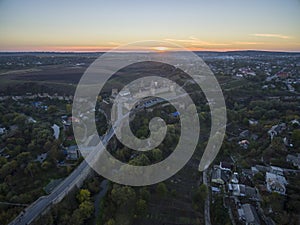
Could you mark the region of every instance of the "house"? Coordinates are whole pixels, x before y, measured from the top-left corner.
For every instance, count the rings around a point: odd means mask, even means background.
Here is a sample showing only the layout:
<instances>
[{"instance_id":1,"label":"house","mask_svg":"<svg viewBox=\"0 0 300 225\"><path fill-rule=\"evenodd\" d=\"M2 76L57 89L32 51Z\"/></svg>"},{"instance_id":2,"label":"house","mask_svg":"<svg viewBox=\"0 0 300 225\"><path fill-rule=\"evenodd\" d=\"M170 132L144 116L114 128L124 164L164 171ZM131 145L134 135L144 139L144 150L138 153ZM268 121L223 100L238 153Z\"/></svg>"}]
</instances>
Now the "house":
<instances>
[{"instance_id":1,"label":"house","mask_svg":"<svg viewBox=\"0 0 300 225\"><path fill-rule=\"evenodd\" d=\"M248 77L252 76L256 76L256 73L250 68L240 68L239 70L240 74L245 76Z\"/></svg>"},{"instance_id":2,"label":"house","mask_svg":"<svg viewBox=\"0 0 300 225\"><path fill-rule=\"evenodd\" d=\"M261 171L255 166L253 166L252 165L251 170L253 176Z\"/></svg>"},{"instance_id":3,"label":"house","mask_svg":"<svg viewBox=\"0 0 300 225\"><path fill-rule=\"evenodd\" d=\"M231 176L231 171L225 170L221 170L221 176L222 180L226 183L229 183Z\"/></svg>"},{"instance_id":4,"label":"house","mask_svg":"<svg viewBox=\"0 0 300 225\"><path fill-rule=\"evenodd\" d=\"M245 189L245 185L239 184L228 184L228 188L229 192L231 192L233 196L237 196L242 197L246 196Z\"/></svg>"},{"instance_id":5,"label":"house","mask_svg":"<svg viewBox=\"0 0 300 225\"><path fill-rule=\"evenodd\" d=\"M181 114L177 111L172 113L171 112L171 116L175 118L179 117L180 115Z\"/></svg>"},{"instance_id":6,"label":"house","mask_svg":"<svg viewBox=\"0 0 300 225\"><path fill-rule=\"evenodd\" d=\"M222 178L222 173L221 169L217 166L214 166L214 168L212 172L211 182L212 181L214 183L223 185L225 183L223 179Z\"/></svg>"},{"instance_id":7,"label":"house","mask_svg":"<svg viewBox=\"0 0 300 225\"><path fill-rule=\"evenodd\" d=\"M246 150L246 148L247 150L250 143L248 140L244 139L245 140L242 140L238 142L239 146Z\"/></svg>"},{"instance_id":8,"label":"house","mask_svg":"<svg viewBox=\"0 0 300 225\"><path fill-rule=\"evenodd\" d=\"M276 75L278 78L285 79L289 77L289 73L280 71L280 73L279 71Z\"/></svg>"},{"instance_id":9,"label":"house","mask_svg":"<svg viewBox=\"0 0 300 225\"><path fill-rule=\"evenodd\" d=\"M74 146L70 146L65 150L67 151L65 151L67 155L66 159L69 160L75 160L79 159L79 158L81 155L80 151L77 145L72 145Z\"/></svg>"},{"instance_id":10,"label":"house","mask_svg":"<svg viewBox=\"0 0 300 225\"><path fill-rule=\"evenodd\" d=\"M65 116L61 116L61 121L63 125L64 130L68 130L71 125L71 121L68 120L68 116L64 115Z\"/></svg>"},{"instance_id":11,"label":"house","mask_svg":"<svg viewBox=\"0 0 300 225\"><path fill-rule=\"evenodd\" d=\"M221 189L217 187L213 187L212 185L211 189L213 193L221 193Z\"/></svg>"},{"instance_id":12,"label":"house","mask_svg":"<svg viewBox=\"0 0 300 225\"><path fill-rule=\"evenodd\" d=\"M263 172L261 173L270 172L270 167L265 166L261 165L256 165L252 167L251 168L251 169L254 175L256 174L254 173Z\"/></svg>"},{"instance_id":13,"label":"house","mask_svg":"<svg viewBox=\"0 0 300 225\"><path fill-rule=\"evenodd\" d=\"M277 175L283 176L283 172L284 172L282 168L275 166L270 166L270 172Z\"/></svg>"},{"instance_id":14,"label":"house","mask_svg":"<svg viewBox=\"0 0 300 225\"><path fill-rule=\"evenodd\" d=\"M68 117L69 116L65 115L60 117L62 118L61 119L62 123L67 123Z\"/></svg>"},{"instance_id":15,"label":"house","mask_svg":"<svg viewBox=\"0 0 300 225\"><path fill-rule=\"evenodd\" d=\"M286 129L286 124L284 123L283 123L276 125L272 126L270 130L268 132L269 137L270 135L271 140L276 136L281 133L282 133L282 131Z\"/></svg>"},{"instance_id":16,"label":"house","mask_svg":"<svg viewBox=\"0 0 300 225\"><path fill-rule=\"evenodd\" d=\"M42 106L42 102L38 102L40 101L36 102L33 102L32 105L36 108L40 108Z\"/></svg>"},{"instance_id":17,"label":"house","mask_svg":"<svg viewBox=\"0 0 300 225\"><path fill-rule=\"evenodd\" d=\"M6 133L6 128L2 127L0 129L0 135L4 135L2 134Z\"/></svg>"},{"instance_id":18,"label":"house","mask_svg":"<svg viewBox=\"0 0 300 225\"><path fill-rule=\"evenodd\" d=\"M273 173L267 172L266 175L266 182L267 190L270 192L276 192L282 195L285 195L286 191L286 188L287 182L284 176L278 175Z\"/></svg>"},{"instance_id":19,"label":"house","mask_svg":"<svg viewBox=\"0 0 300 225\"><path fill-rule=\"evenodd\" d=\"M295 119L291 121L291 124L294 126L298 126L299 127L300 126L300 122L296 119Z\"/></svg>"},{"instance_id":20,"label":"house","mask_svg":"<svg viewBox=\"0 0 300 225\"><path fill-rule=\"evenodd\" d=\"M55 139L58 139L60 134L60 127L58 125L54 124L53 125L51 128L52 128L54 132L53 137L54 135Z\"/></svg>"},{"instance_id":21,"label":"house","mask_svg":"<svg viewBox=\"0 0 300 225\"><path fill-rule=\"evenodd\" d=\"M230 171L231 171L233 166L232 165L232 164L225 162L220 162L220 165L219 166L221 170Z\"/></svg>"},{"instance_id":22,"label":"house","mask_svg":"<svg viewBox=\"0 0 300 225\"><path fill-rule=\"evenodd\" d=\"M231 177L231 171L222 169L219 165L215 165L212 172L211 181L214 183L223 185L224 184L229 182Z\"/></svg>"},{"instance_id":23,"label":"house","mask_svg":"<svg viewBox=\"0 0 300 225\"><path fill-rule=\"evenodd\" d=\"M48 106L44 105L43 104L42 102L38 101L37 102L33 102L32 105L36 108L40 108L46 110L48 109Z\"/></svg>"},{"instance_id":24,"label":"house","mask_svg":"<svg viewBox=\"0 0 300 225\"><path fill-rule=\"evenodd\" d=\"M119 95L122 97L130 97L131 94L129 90L123 90L119 92Z\"/></svg>"},{"instance_id":25,"label":"house","mask_svg":"<svg viewBox=\"0 0 300 225\"><path fill-rule=\"evenodd\" d=\"M244 221L246 225L260 225L260 220L257 213L255 208L252 205L248 204L243 204L240 209L239 211L238 209L239 218Z\"/></svg>"},{"instance_id":26,"label":"house","mask_svg":"<svg viewBox=\"0 0 300 225\"><path fill-rule=\"evenodd\" d=\"M71 123L78 123L81 121L79 119L73 116L72 116L68 118L68 122Z\"/></svg>"},{"instance_id":27,"label":"house","mask_svg":"<svg viewBox=\"0 0 300 225\"><path fill-rule=\"evenodd\" d=\"M283 140L284 145L288 147L293 147L293 144L289 142L288 138L286 137L284 137Z\"/></svg>"},{"instance_id":28,"label":"house","mask_svg":"<svg viewBox=\"0 0 300 225\"><path fill-rule=\"evenodd\" d=\"M246 130L242 131L239 135L239 137L244 138L245 138L249 137L250 133L250 131L249 130Z\"/></svg>"},{"instance_id":29,"label":"house","mask_svg":"<svg viewBox=\"0 0 300 225\"><path fill-rule=\"evenodd\" d=\"M248 179L252 180L252 178L254 174L255 173L260 172L255 168L256 167L253 168L254 172L253 173L252 168L250 169L242 169L242 174L243 176L248 178ZM257 170L257 172L255 171Z\"/></svg>"},{"instance_id":30,"label":"house","mask_svg":"<svg viewBox=\"0 0 300 225\"><path fill-rule=\"evenodd\" d=\"M120 98L121 97L125 99L129 99L131 96L131 92L127 89L121 90L119 93L118 89L114 89L116 88L112 89L111 96L110 94L109 100L111 103L115 101L115 100L118 96L118 94Z\"/></svg>"},{"instance_id":31,"label":"house","mask_svg":"<svg viewBox=\"0 0 300 225\"><path fill-rule=\"evenodd\" d=\"M29 122L27 123L36 123L37 121L31 117L28 117L27 121Z\"/></svg>"},{"instance_id":32,"label":"house","mask_svg":"<svg viewBox=\"0 0 300 225\"><path fill-rule=\"evenodd\" d=\"M256 201L261 201L261 198L259 194L257 189L249 186L245 186L245 194L249 200L250 199Z\"/></svg>"},{"instance_id":33,"label":"house","mask_svg":"<svg viewBox=\"0 0 300 225\"><path fill-rule=\"evenodd\" d=\"M112 102L115 100L117 96L119 91L117 90L119 89L113 88L111 92L111 94L109 98L109 101Z\"/></svg>"},{"instance_id":34,"label":"house","mask_svg":"<svg viewBox=\"0 0 300 225\"><path fill-rule=\"evenodd\" d=\"M238 184L239 182L238 177L238 173L236 172L234 172L231 179L231 183L233 183Z\"/></svg>"},{"instance_id":35,"label":"house","mask_svg":"<svg viewBox=\"0 0 300 225\"><path fill-rule=\"evenodd\" d=\"M35 161L37 161L41 163L45 161L43 160L46 160L47 156L47 153L43 153L43 154L38 155Z\"/></svg>"},{"instance_id":36,"label":"house","mask_svg":"<svg viewBox=\"0 0 300 225\"><path fill-rule=\"evenodd\" d=\"M289 162L299 169L300 169L300 153L299 153L296 155L288 154L286 158L286 161Z\"/></svg>"},{"instance_id":37,"label":"house","mask_svg":"<svg viewBox=\"0 0 300 225\"><path fill-rule=\"evenodd\" d=\"M258 120L253 119L249 119L249 121L248 119L249 125L257 125L258 124Z\"/></svg>"}]
</instances>

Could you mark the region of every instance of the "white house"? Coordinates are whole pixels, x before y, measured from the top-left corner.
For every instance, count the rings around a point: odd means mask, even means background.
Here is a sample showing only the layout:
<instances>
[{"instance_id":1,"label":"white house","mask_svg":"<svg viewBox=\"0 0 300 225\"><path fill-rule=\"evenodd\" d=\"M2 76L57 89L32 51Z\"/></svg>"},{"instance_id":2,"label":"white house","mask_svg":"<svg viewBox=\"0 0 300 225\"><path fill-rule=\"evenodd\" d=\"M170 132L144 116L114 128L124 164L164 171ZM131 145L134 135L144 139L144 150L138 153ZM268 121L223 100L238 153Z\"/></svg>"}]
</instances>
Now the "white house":
<instances>
[{"instance_id":1,"label":"white house","mask_svg":"<svg viewBox=\"0 0 300 225\"><path fill-rule=\"evenodd\" d=\"M220 162L219 166L221 170L230 171L231 171L232 167L233 166L229 163L225 162Z\"/></svg>"},{"instance_id":2,"label":"white house","mask_svg":"<svg viewBox=\"0 0 300 225\"><path fill-rule=\"evenodd\" d=\"M53 125L51 128L52 128L54 132L53 137L54 135L55 139L58 139L60 134L60 127L58 125L54 124Z\"/></svg>"},{"instance_id":3,"label":"white house","mask_svg":"<svg viewBox=\"0 0 300 225\"><path fill-rule=\"evenodd\" d=\"M6 128L2 127L4 128L0 128L0 135L4 134L5 132L6 134Z\"/></svg>"},{"instance_id":4,"label":"white house","mask_svg":"<svg viewBox=\"0 0 300 225\"><path fill-rule=\"evenodd\" d=\"M278 175L273 173L267 172L266 175L266 180L267 190L270 192L276 192L282 195L285 195L286 191L286 188L287 182L284 176Z\"/></svg>"},{"instance_id":5,"label":"white house","mask_svg":"<svg viewBox=\"0 0 300 225\"><path fill-rule=\"evenodd\" d=\"M277 175L283 176L284 175L283 172L284 172L282 168L275 166L270 166L270 172Z\"/></svg>"},{"instance_id":6,"label":"white house","mask_svg":"<svg viewBox=\"0 0 300 225\"><path fill-rule=\"evenodd\" d=\"M276 125L272 126L270 130L268 132L269 137L270 135L271 140L276 136L282 132L282 131L286 129L286 124L284 123L283 123Z\"/></svg>"},{"instance_id":7,"label":"white house","mask_svg":"<svg viewBox=\"0 0 300 225\"><path fill-rule=\"evenodd\" d=\"M258 120L253 119L249 119L249 121L248 119L249 125L257 125L258 124Z\"/></svg>"}]
</instances>

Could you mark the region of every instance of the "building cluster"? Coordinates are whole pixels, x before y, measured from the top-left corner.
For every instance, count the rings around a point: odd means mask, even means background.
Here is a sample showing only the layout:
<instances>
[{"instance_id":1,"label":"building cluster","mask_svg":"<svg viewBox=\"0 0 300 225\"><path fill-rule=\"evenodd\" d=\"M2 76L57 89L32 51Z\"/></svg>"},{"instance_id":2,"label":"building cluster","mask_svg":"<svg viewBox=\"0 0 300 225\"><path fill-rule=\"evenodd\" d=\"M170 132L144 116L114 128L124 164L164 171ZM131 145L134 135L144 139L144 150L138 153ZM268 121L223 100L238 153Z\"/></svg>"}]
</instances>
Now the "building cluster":
<instances>
[{"instance_id":1,"label":"building cluster","mask_svg":"<svg viewBox=\"0 0 300 225\"><path fill-rule=\"evenodd\" d=\"M258 135L254 133L251 133L248 129L246 130L241 131L238 137L238 141L237 144L243 149L247 150L250 144L250 141L256 141L258 139ZM258 121L254 120L250 120L252 121L252 125L250 126L254 126L258 124ZM250 125L250 122L249 123Z\"/></svg>"},{"instance_id":2,"label":"building cluster","mask_svg":"<svg viewBox=\"0 0 300 225\"><path fill-rule=\"evenodd\" d=\"M237 224L249 224L260 225L264 220L263 224L274 225L274 221L269 217L265 216L264 212L261 207L262 198L261 197L260 191L266 191L270 193L275 192L281 195L286 195L286 187L288 183L284 175L284 169L274 166L264 166L258 165L254 166L250 169L242 169L240 173L236 172L233 164L226 162L220 162L220 165L214 165L212 169L211 180L211 188L213 195L218 195L223 191L225 197L228 197L229 200L224 202L226 208L230 211L231 219ZM264 188L254 186L254 176L258 173L265 174ZM293 157L289 156L289 160L294 160ZM298 157L298 155L294 157Z\"/></svg>"},{"instance_id":3,"label":"building cluster","mask_svg":"<svg viewBox=\"0 0 300 225\"><path fill-rule=\"evenodd\" d=\"M64 153L66 156L66 160L77 160L81 157L81 153L77 145L74 145L64 148Z\"/></svg>"},{"instance_id":4,"label":"building cluster","mask_svg":"<svg viewBox=\"0 0 300 225\"><path fill-rule=\"evenodd\" d=\"M245 68L247 67L242 68L238 69L238 71L236 75L236 77L247 77L256 76L256 73L249 67Z\"/></svg>"},{"instance_id":5,"label":"building cluster","mask_svg":"<svg viewBox=\"0 0 300 225\"><path fill-rule=\"evenodd\" d=\"M286 124L285 123L281 123L276 125L275 125L271 127L271 128L268 132L269 137L270 135L271 140L276 136L282 133L286 128Z\"/></svg>"},{"instance_id":6,"label":"building cluster","mask_svg":"<svg viewBox=\"0 0 300 225\"><path fill-rule=\"evenodd\" d=\"M223 189L226 193L226 194L230 199L229 203L227 204L227 208L231 211L232 219L239 223L248 224L260 224L260 220L256 209L253 203L260 201L260 197L257 189L248 185L252 182L248 182L243 175L240 176L238 172L234 172L234 167L231 163L225 162L220 162L220 164L213 167L211 178L212 185L212 189L213 193L220 193L220 189ZM245 202L245 198L246 200L252 202Z\"/></svg>"},{"instance_id":7,"label":"building cluster","mask_svg":"<svg viewBox=\"0 0 300 225\"><path fill-rule=\"evenodd\" d=\"M267 190L270 192L276 192L282 195L285 195L286 193L286 185L288 184L286 179L283 175L283 169L278 167L271 166L270 172L266 172L266 177L265 175L266 180Z\"/></svg>"},{"instance_id":8,"label":"building cluster","mask_svg":"<svg viewBox=\"0 0 300 225\"><path fill-rule=\"evenodd\" d=\"M153 81L147 83L143 80L139 83L119 91L115 88L113 88L109 100L110 103L115 103L115 107L112 107L112 117L114 121L121 118L129 111L133 109L142 109L149 108L157 104L166 101L162 98L154 97L159 94L161 96L165 95L167 100L171 93L175 94L175 88L174 84L170 81L162 81L161 83Z\"/></svg>"},{"instance_id":9,"label":"building cluster","mask_svg":"<svg viewBox=\"0 0 300 225\"><path fill-rule=\"evenodd\" d=\"M12 99L15 101L19 101L29 99L27 100L42 99L58 100L63 101L71 101L73 100L73 96L71 95L58 95L57 93L52 95L51 95L47 93L37 93L39 94L26 93L26 95L16 95L12 96L6 95L0 96L0 101L3 101L8 99Z\"/></svg>"},{"instance_id":10,"label":"building cluster","mask_svg":"<svg viewBox=\"0 0 300 225\"><path fill-rule=\"evenodd\" d=\"M289 154L286 156L286 160L287 162L292 164L293 166L298 168L299 170L300 168L300 153L296 154Z\"/></svg>"}]
</instances>

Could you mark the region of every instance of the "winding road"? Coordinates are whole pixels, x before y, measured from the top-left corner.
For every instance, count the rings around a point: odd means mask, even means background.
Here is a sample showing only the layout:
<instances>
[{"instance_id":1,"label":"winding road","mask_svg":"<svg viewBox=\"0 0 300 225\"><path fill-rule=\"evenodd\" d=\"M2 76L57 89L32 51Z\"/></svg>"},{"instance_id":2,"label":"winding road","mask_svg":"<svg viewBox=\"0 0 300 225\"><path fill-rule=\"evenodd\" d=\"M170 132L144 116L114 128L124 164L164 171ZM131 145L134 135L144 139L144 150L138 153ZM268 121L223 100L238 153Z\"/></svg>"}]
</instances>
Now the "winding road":
<instances>
[{"instance_id":1,"label":"winding road","mask_svg":"<svg viewBox=\"0 0 300 225\"><path fill-rule=\"evenodd\" d=\"M23 211L8 225L27 225L34 221L37 217L47 210L50 206L57 203L63 199L69 192L72 189L79 183L85 179L88 175L90 173L91 169L85 159L75 170L56 187L53 192L46 196L42 196ZM109 132L103 137L102 142L105 147L114 134L112 127ZM102 152L104 148L100 150Z\"/></svg>"},{"instance_id":2,"label":"winding road","mask_svg":"<svg viewBox=\"0 0 300 225\"><path fill-rule=\"evenodd\" d=\"M41 197L34 202L19 214L13 221L8 224L11 225L27 225L33 222L37 218L44 213L53 205L61 201L74 187L83 182L92 170L90 166L87 162L91 162L95 160L95 156L93 153L88 155L84 161L67 177L48 195ZM105 147L109 141L114 135L114 131L124 118L129 116L130 112L128 112L124 115L119 115L118 119L105 135L101 139L104 147L95 153L100 154L105 148ZM180 95L173 97L167 100L172 100L183 97L188 94L185 93ZM210 223L206 223L206 225L210 225ZM87 149L88 152L91 149ZM209 199L208 202L209 205Z\"/></svg>"}]
</instances>

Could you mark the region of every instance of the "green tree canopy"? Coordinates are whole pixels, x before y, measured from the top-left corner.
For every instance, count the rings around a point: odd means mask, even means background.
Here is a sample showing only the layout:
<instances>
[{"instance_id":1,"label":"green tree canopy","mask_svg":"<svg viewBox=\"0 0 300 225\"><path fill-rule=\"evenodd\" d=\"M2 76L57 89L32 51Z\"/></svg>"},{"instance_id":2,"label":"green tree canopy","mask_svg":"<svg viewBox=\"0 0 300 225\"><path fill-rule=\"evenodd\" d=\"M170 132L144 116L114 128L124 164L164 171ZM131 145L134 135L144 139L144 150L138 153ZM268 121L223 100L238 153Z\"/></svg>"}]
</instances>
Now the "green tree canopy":
<instances>
[{"instance_id":1,"label":"green tree canopy","mask_svg":"<svg viewBox=\"0 0 300 225\"><path fill-rule=\"evenodd\" d=\"M81 189L78 195L77 196L78 201L81 203L83 203L85 201L90 201L90 194L89 190L85 189Z\"/></svg>"},{"instance_id":2,"label":"green tree canopy","mask_svg":"<svg viewBox=\"0 0 300 225\"><path fill-rule=\"evenodd\" d=\"M168 191L168 190L165 184L163 183L159 183L156 188L156 190L157 194L161 197L165 197Z\"/></svg>"}]
</instances>

